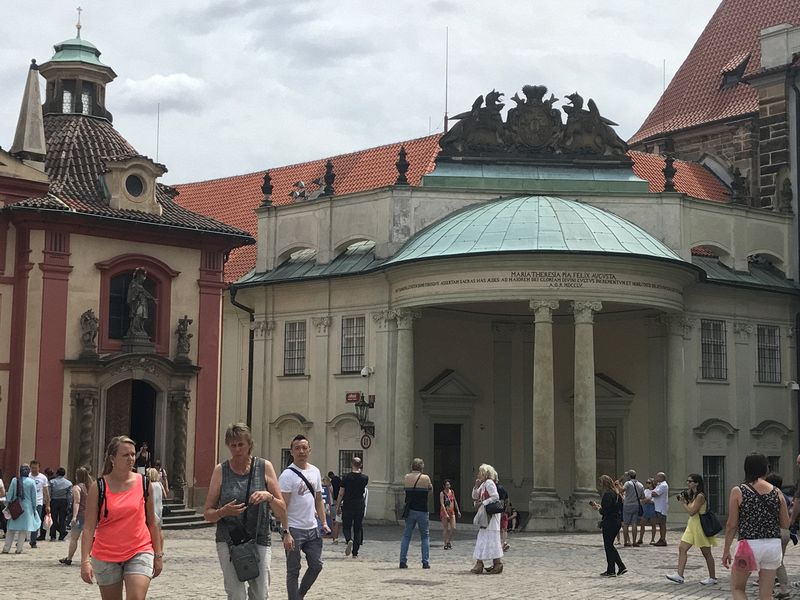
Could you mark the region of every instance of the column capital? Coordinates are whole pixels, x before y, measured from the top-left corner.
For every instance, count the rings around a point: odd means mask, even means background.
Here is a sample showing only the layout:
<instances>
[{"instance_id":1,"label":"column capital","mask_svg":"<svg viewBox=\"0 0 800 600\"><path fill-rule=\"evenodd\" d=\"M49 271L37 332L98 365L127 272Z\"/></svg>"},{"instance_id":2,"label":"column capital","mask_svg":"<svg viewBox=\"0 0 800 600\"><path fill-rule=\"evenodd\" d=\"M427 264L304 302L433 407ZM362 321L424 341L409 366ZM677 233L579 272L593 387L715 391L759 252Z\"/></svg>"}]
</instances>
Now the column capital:
<instances>
[{"instance_id":1,"label":"column capital","mask_svg":"<svg viewBox=\"0 0 800 600\"><path fill-rule=\"evenodd\" d=\"M411 309L397 309L391 311L391 318L396 321L398 329L411 329L414 320L421 317L421 313L419 310Z\"/></svg>"},{"instance_id":2,"label":"column capital","mask_svg":"<svg viewBox=\"0 0 800 600\"><path fill-rule=\"evenodd\" d=\"M692 329L697 325L697 319L689 318L684 313L675 313L673 314L663 314L658 317L659 322L666 327L667 333L670 335L681 336L687 340L691 339Z\"/></svg>"},{"instance_id":3,"label":"column capital","mask_svg":"<svg viewBox=\"0 0 800 600\"><path fill-rule=\"evenodd\" d=\"M189 390L170 390L168 394L168 402L173 408L184 411L188 411L191 397Z\"/></svg>"},{"instance_id":4,"label":"column capital","mask_svg":"<svg viewBox=\"0 0 800 600\"><path fill-rule=\"evenodd\" d=\"M552 322L552 311L556 310L559 306L560 302L559 300L531 300L529 303L529 308L534 312L535 318L535 322Z\"/></svg>"},{"instance_id":5,"label":"column capital","mask_svg":"<svg viewBox=\"0 0 800 600\"><path fill-rule=\"evenodd\" d=\"M733 325L735 337L737 343L745 344L749 342L750 337L754 331L754 327L752 323L741 321L735 321Z\"/></svg>"},{"instance_id":6,"label":"column capital","mask_svg":"<svg viewBox=\"0 0 800 600\"><path fill-rule=\"evenodd\" d=\"M602 303L599 301L593 301L577 300L572 302L571 303L572 309L574 316L575 323L592 324L594 320L594 313L599 312L602 308Z\"/></svg>"},{"instance_id":7,"label":"column capital","mask_svg":"<svg viewBox=\"0 0 800 600\"><path fill-rule=\"evenodd\" d=\"M318 335L322 336L327 335L330 326L332 322L332 317L328 315L317 317L312 317L312 323L316 329Z\"/></svg>"},{"instance_id":8,"label":"column capital","mask_svg":"<svg viewBox=\"0 0 800 600\"><path fill-rule=\"evenodd\" d=\"M270 339L276 326L276 322L272 320L262 319L253 321L252 326L255 338L260 339Z\"/></svg>"},{"instance_id":9,"label":"column capital","mask_svg":"<svg viewBox=\"0 0 800 600\"><path fill-rule=\"evenodd\" d=\"M392 311L386 309L384 310L376 311L371 313L372 319L379 331L380 330L384 330L388 327L389 323L392 319Z\"/></svg>"}]
</instances>

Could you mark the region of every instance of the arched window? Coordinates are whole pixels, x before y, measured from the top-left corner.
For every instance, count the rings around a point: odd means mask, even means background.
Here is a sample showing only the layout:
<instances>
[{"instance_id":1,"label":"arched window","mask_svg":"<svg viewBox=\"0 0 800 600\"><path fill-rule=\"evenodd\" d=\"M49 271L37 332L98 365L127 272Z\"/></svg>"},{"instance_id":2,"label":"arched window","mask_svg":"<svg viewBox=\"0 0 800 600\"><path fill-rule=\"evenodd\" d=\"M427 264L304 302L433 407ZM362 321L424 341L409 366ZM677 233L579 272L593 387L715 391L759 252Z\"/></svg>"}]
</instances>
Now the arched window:
<instances>
[{"instance_id":1,"label":"arched window","mask_svg":"<svg viewBox=\"0 0 800 600\"><path fill-rule=\"evenodd\" d=\"M62 104L62 112L66 114L73 112L73 96L71 90L63 89Z\"/></svg>"},{"instance_id":2,"label":"arched window","mask_svg":"<svg viewBox=\"0 0 800 600\"><path fill-rule=\"evenodd\" d=\"M107 327L109 339L122 340L127 333L130 326L130 316L127 302L128 288L133 276L133 270L120 273L111 277L109 283L109 306ZM155 340L156 334L156 324L157 311L155 307L151 307L152 312L149 319L145 320L144 328L151 340ZM149 278L144 281L145 290L155 298L160 296L156 280Z\"/></svg>"}]
</instances>

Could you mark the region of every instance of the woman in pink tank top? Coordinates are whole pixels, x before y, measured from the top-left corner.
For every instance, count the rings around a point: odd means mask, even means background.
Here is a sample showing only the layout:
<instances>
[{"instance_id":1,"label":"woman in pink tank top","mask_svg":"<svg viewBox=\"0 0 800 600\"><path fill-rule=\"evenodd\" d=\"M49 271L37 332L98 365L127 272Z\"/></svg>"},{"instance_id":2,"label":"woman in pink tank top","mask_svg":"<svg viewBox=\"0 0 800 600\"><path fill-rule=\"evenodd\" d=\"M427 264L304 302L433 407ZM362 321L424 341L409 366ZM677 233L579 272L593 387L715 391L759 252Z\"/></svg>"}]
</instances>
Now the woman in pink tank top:
<instances>
[{"instance_id":1,"label":"woman in pink tank top","mask_svg":"<svg viewBox=\"0 0 800 600\"><path fill-rule=\"evenodd\" d=\"M104 600L122 600L124 586L126 598L145 599L151 578L159 576L163 566L162 542L155 515L149 481L133 470L136 452L134 441L124 435L112 439L107 449L102 477L89 488L81 550L81 578L87 583L97 582Z\"/></svg>"}]
</instances>

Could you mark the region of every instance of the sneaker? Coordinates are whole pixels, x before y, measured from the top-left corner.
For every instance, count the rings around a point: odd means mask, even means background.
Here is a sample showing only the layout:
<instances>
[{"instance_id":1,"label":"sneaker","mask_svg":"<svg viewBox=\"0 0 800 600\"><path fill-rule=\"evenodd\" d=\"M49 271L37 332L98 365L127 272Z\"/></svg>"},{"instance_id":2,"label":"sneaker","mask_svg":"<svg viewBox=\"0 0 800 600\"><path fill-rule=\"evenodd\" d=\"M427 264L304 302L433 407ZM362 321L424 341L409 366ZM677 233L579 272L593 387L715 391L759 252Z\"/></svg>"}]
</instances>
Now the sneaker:
<instances>
[{"instance_id":1,"label":"sneaker","mask_svg":"<svg viewBox=\"0 0 800 600\"><path fill-rule=\"evenodd\" d=\"M429 563L425 562L422 564L422 568L425 569L429 569L431 568Z\"/></svg>"},{"instance_id":2,"label":"sneaker","mask_svg":"<svg viewBox=\"0 0 800 600\"><path fill-rule=\"evenodd\" d=\"M347 542L347 545L345 550L345 554L346 556L350 556L352 552L353 544L352 540Z\"/></svg>"},{"instance_id":3,"label":"sneaker","mask_svg":"<svg viewBox=\"0 0 800 600\"><path fill-rule=\"evenodd\" d=\"M407 563L403 562L402 561L399 565L399 568L402 569L407 569L408 567Z\"/></svg>"},{"instance_id":4,"label":"sneaker","mask_svg":"<svg viewBox=\"0 0 800 600\"><path fill-rule=\"evenodd\" d=\"M665 576L667 579L671 581L679 584L683 584L685 581L683 577L676 573L672 574L669 574Z\"/></svg>"},{"instance_id":5,"label":"sneaker","mask_svg":"<svg viewBox=\"0 0 800 600\"><path fill-rule=\"evenodd\" d=\"M700 581L700 584L705 586L714 585L718 583L718 580L715 578L708 577Z\"/></svg>"},{"instance_id":6,"label":"sneaker","mask_svg":"<svg viewBox=\"0 0 800 600\"><path fill-rule=\"evenodd\" d=\"M623 575L628 572L627 568L625 567L624 567L618 571L617 574L619 576Z\"/></svg>"},{"instance_id":7,"label":"sneaker","mask_svg":"<svg viewBox=\"0 0 800 600\"><path fill-rule=\"evenodd\" d=\"M602 577L616 577L616 573L612 572L603 572L599 575Z\"/></svg>"},{"instance_id":8,"label":"sneaker","mask_svg":"<svg viewBox=\"0 0 800 600\"><path fill-rule=\"evenodd\" d=\"M665 540L660 540L652 544L655 546L662 547L668 546Z\"/></svg>"}]
</instances>

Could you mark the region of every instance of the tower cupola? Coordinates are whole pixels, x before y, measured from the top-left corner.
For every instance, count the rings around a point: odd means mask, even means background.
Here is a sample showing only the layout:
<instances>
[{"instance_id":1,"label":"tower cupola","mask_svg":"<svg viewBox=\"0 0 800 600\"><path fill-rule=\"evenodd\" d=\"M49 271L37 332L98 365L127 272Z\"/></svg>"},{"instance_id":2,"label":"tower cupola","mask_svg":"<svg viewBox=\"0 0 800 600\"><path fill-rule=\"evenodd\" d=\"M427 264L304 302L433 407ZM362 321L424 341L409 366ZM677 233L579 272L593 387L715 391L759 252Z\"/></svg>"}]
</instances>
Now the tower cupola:
<instances>
[{"instance_id":1,"label":"tower cupola","mask_svg":"<svg viewBox=\"0 0 800 600\"><path fill-rule=\"evenodd\" d=\"M112 116L105 106L105 86L117 77L112 68L102 63L99 59L101 52L91 43L81 38L79 21L77 25L77 36L54 45L55 53L51 59L39 67L39 71L47 82L45 102L43 106L43 114L83 114L112 120Z\"/></svg>"}]
</instances>

